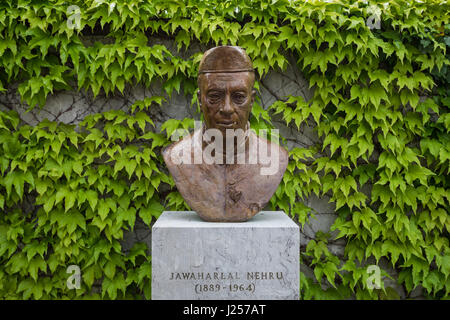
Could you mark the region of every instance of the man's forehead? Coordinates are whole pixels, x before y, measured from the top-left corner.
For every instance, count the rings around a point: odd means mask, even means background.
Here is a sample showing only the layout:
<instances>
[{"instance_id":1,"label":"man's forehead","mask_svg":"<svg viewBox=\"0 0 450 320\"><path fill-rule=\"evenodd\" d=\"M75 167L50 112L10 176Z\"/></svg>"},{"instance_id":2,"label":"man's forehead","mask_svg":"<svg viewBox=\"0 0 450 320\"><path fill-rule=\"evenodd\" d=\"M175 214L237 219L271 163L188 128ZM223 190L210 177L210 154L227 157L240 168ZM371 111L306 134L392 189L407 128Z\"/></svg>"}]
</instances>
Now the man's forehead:
<instances>
[{"instance_id":1,"label":"man's forehead","mask_svg":"<svg viewBox=\"0 0 450 320\"><path fill-rule=\"evenodd\" d=\"M253 85L253 81L251 81L252 75L248 72L237 72L235 73L214 73L204 74L200 77L203 83L206 88L220 87L227 86L232 86L249 87Z\"/></svg>"}]
</instances>

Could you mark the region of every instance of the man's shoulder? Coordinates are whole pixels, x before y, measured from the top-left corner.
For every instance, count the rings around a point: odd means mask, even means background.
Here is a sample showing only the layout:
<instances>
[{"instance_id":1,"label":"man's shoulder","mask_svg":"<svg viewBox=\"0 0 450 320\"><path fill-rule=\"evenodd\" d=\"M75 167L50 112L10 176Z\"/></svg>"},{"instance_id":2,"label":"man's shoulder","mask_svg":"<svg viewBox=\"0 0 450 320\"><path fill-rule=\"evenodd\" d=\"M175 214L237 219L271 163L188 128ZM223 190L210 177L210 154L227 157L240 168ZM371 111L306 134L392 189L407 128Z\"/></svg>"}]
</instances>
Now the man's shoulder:
<instances>
[{"instance_id":1,"label":"man's shoulder","mask_svg":"<svg viewBox=\"0 0 450 320\"><path fill-rule=\"evenodd\" d=\"M263 146L267 146L267 151L269 154L273 151L278 152L280 160L287 160L289 157L288 151L282 146L276 143L265 138L259 136L254 132L252 131L253 136L256 140L257 142L259 147ZM258 152L261 152L261 148L260 151Z\"/></svg>"},{"instance_id":2,"label":"man's shoulder","mask_svg":"<svg viewBox=\"0 0 450 320\"><path fill-rule=\"evenodd\" d=\"M192 143L195 135L196 135L198 130L190 134L185 136L181 139L171 144L162 150L162 154L163 158L166 163L167 164L172 163L173 158L179 156L181 156L185 153L183 152L187 152L191 151L192 147Z\"/></svg>"}]
</instances>

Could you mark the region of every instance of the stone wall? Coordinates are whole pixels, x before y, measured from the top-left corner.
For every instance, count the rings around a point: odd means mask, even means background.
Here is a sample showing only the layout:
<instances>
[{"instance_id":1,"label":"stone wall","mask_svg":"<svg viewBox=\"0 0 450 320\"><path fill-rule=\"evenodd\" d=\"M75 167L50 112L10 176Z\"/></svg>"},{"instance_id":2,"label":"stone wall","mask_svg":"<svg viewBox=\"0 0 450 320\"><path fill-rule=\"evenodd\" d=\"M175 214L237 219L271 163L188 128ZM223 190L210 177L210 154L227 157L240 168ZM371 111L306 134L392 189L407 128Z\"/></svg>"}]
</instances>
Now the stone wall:
<instances>
[{"instance_id":1,"label":"stone wall","mask_svg":"<svg viewBox=\"0 0 450 320\"><path fill-rule=\"evenodd\" d=\"M18 111L23 122L31 125L35 125L46 118L52 121L58 121L70 124L76 124L82 121L85 116L113 109L127 110L135 101L156 95L164 95L161 83L155 82L148 89L142 86L126 87L123 95L119 94L107 96L100 94L93 99L92 93L81 90L72 92L57 92L48 96L46 104L42 109L36 108L27 113L28 106L21 103L17 90L17 86L11 84L6 93L0 94L0 108L14 109ZM302 96L307 100L311 98L313 93L309 88L307 82L296 67L296 58L287 56L290 64L285 71L270 71L260 82L260 90L259 94L262 105L265 109L277 100L282 99L287 95ZM331 226L336 218L335 206L326 195L321 198L313 195L305 200L305 204L314 210L315 214L301 231L300 240L302 248L306 247L309 241L314 238L317 231L329 232ZM171 118L182 119L189 117L199 119L200 115L196 112L197 106L191 106L191 96L185 96L182 89L179 94L174 92L170 99L159 108L150 108L151 116L158 131L163 122ZM279 129L282 136L286 138L288 150L294 147L304 148L312 145L319 140L314 128L303 125L298 131L295 127L287 127L282 120L280 115L273 117L273 125ZM124 233L124 249L128 250L137 241L145 241L151 249L151 233L149 228L138 218L133 232ZM158 39L154 39L151 44L162 43L175 54L186 58L199 51L205 51L207 47L199 45L193 46L186 52L177 53L173 43ZM344 253L345 240L330 240L329 247L332 253L342 257ZM395 287L402 298L406 296L401 287L396 285L392 280L385 279L385 285ZM380 266L385 268L396 278L395 272L386 261L381 261ZM310 277L314 278L312 270L302 265L300 270ZM83 41L91 42L99 39L92 37Z\"/></svg>"}]
</instances>

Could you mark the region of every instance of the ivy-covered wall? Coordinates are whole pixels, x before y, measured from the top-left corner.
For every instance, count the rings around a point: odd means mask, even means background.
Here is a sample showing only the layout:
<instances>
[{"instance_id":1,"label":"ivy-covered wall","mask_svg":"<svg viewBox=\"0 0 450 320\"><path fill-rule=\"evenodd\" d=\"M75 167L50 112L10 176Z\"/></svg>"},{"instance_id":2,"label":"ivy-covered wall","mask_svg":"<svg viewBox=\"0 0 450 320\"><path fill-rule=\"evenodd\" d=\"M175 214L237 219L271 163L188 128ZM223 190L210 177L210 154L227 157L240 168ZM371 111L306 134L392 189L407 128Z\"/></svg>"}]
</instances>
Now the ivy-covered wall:
<instances>
[{"instance_id":1,"label":"ivy-covered wall","mask_svg":"<svg viewBox=\"0 0 450 320\"><path fill-rule=\"evenodd\" d=\"M176 128L193 129L193 119L201 119L195 95L198 62L206 48L225 43L245 47L258 71L258 98L252 110L252 128L278 128L290 155L289 167L268 209L283 210L302 226L301 267L301 295L303 299L325 299L448 298L450 289L449 147L448 48L450 44L447 1L391 1L387 4L365 1L151 1L145 0L123 1L43 1L23 0L0 4L0 295L1 299L118 298L150 298L151 260L149 229L163 210L187 210L159 154ZM80 290L67 288L68 265L80 266L82 278ZM381 288L372 287L370 265L381 267Z\"/></svg>"}]
</instances>

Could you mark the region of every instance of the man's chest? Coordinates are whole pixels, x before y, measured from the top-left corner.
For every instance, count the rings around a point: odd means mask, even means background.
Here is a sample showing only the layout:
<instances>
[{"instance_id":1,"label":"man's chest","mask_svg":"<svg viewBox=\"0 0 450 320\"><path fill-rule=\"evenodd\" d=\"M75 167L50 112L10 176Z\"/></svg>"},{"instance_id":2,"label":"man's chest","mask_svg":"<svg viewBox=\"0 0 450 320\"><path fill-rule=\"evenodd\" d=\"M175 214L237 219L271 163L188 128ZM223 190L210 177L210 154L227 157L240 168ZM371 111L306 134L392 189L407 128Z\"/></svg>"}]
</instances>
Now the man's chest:
<instances>
[{"instance_id":1,"label":"man's chest","mask_svg":"<svg viewBox=\"0 0 450 320\"><path fill-rule=\"evenodd\" d=\"M177 188L190 207L201 215L205 212L228 217L241 214L245 216L252 215L261 210L268 201L273 193L278 183L269 176L261 176L259 165L203 165L182 165L177 168L173 175Z\"/></svg>"}]
</instances>

